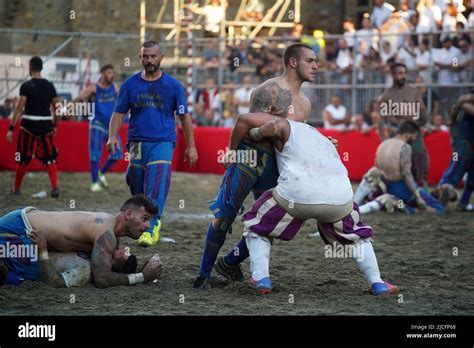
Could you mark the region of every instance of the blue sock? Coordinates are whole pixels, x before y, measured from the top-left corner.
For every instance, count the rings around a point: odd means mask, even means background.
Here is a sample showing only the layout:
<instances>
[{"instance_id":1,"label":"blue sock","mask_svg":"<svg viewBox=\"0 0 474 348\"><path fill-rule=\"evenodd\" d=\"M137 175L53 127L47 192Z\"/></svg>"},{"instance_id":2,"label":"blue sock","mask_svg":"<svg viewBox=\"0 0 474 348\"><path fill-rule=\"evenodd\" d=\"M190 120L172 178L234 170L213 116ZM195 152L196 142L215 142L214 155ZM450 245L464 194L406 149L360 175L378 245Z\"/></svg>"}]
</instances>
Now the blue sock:
<instances>
[{"instance_id":1,"label":"blue sock","mask_svg":"<svg viewBox=\"0 0 474 348\"><path fill-rule=\"evenodd\" d=\"M90 167L92 183L97 183L98 178L99 162L94 161L90 161L91 165Z\"/></svg>"},{"instance_id":2,"label":"blue sock","mask_svg":"<svg viewBox=\"0 0 474 348\"><path fill-rule=\"evenodd\" d=\"M112 159L109 158L105 163L100 171L102 174L106 174L111 167L116 163L116 160Z\"/></svg>"},{"instance_id":3,"label":"blue sock","mask_svg":"<svg viewBox=\"0 0 474 348\"><path fill-rule=\"evenodd\" d=\"M209 226L206 238L205 248L201 263L199 274L205 277L210 277L211 273L219 252L226 239L226 232L219 232L214 229L212 221Z\"/></svg>"},{"instance_id":4,"label":"blue sock","mask_svg":"<svg viewBox=\"0 0 474 348\"><path fill-rule=\"evenodd\" d=\"M473 190L466 187L465 187L461 197L460 202L463 205L468 205L470 202L470 200Z\"/></svg>"},{"instance_id":5,"label":"blue sock","mask_svg":"<svg viewBox=\"0 0 474 348\"><path fill-rule=\"evenodd\" d=\"M249 251L246 243L245 238L241 238L239 241L225 257L224 259L226 264L232 266L236 266L249 257Z\"/></svg>"}]
</instances>

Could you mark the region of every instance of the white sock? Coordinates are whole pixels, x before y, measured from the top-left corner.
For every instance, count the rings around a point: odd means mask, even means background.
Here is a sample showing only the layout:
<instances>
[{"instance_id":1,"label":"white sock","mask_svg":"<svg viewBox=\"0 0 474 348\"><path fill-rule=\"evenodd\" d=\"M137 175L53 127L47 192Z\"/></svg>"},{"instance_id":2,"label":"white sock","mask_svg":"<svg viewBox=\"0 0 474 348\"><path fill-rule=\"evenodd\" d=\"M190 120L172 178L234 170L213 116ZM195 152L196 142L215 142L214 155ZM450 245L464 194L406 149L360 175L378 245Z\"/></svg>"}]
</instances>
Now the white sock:
<instances>
[{"instance_id":1,"label":"white sock","mask_svg":"<svg viewBox=\"0 0 474 348\"><path fill-rule=\"evenodd\" d=\"M249 250L250 260L250 265L252 276L255 281L261 280L262 278L269 277L269 266L270 258L271 242L267 237L263 237L256 234L251 231L246 237L246 243Z\"/></svg>"},{"instance_id":2,"label":"white sock","mask_svg":"<svg viewBox=\"0 0 474 348\"><path fill-rule=\"evenodd\" d=\"M373 191L373 189L369 182L364 178L363 178L358 187L354 195L353 200L355 203L359 205L363 203L366 196Z\"/></svg>"},{"instance_id":3,"label":"white sock","mask_svg":"<svg viewBox=\"0 0 474 348\"><path fill-rule=\"evenodd\" d=\"M371 284L378 282L383 282L380 276L380 273L376 257L371 241L368 239L362 239L356 243L353 247L361 248L361 258L357 257L358 253L353 253L353 258L357 264L364 275L370 286Z\"/></svg>"},{"instance_id":4,"label":"white sock","mask_svg":"<svg viewBox=\"0 0 474 348\"><path fill-rule=\"evenodd\" d=\"M363 205L359 206L359 210L360 214L367 214L373 212L380 211L382 207L380 203L379 202L374 200L375 201L371 201Z\"/></svg>"}]
</instances>

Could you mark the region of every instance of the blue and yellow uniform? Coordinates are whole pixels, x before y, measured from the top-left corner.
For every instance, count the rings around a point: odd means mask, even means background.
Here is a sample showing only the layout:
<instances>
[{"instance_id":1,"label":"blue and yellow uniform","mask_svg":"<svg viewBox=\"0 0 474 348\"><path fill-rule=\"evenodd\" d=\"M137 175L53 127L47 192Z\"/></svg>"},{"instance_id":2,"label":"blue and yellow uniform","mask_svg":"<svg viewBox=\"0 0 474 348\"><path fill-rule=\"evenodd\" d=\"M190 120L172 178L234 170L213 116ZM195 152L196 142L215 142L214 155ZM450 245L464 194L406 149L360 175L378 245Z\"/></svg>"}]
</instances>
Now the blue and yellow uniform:
<instances>
[{"instance_id":1,"label":"blue and yellow uniform","mask_svg":"<svg viewBox=\"0 0 474 348\"><path fill-rule=\"evenodd\" d=\"M140 245L152 245L156 243L159 237L160 219L163 213L171 179L171 163L176 140L175 114L183 117L188 112L185 91L180 82L164 72L158 80L148 81L143 79L140 72L129 77L121 87L115 108L116 112L124 114L130 111L130 116L127 140L127 146L130 156L130 161L126 176L126 180L132 194L143 194L152 199L159 209L158 214L152 219L150 230L142 234L139 241Z\"/></svg>"},{"instance_id":2,"label":"blue and yellow uniform","mask_svg":"<svg viewBox=\"0 0 474 348\"><path fill-rule=\"evenodd\" d=\"M109 136L109 123L114 110L115 102L117 97L114 84L113 83L107 88L103 88L100 84L96 84L95 104L94 106L95 110L93 118L90 120L89 131L89 153L91 165L91 173L92 183L97 183L99 173L98 169L103 150ZM119 147L115 153L116 154L110 154L108 159L100 170L100 174L105 174L117 160L122 158L122 145L120 142L120 138L118 138L119 142Z\"/></svg>"},{"instance_id":3,"label":"blue and yellow uniform","mask_svg":"<svg viewBox=\"0 0 474 348\"><path fill-rule=\"evenodd\" d=\"M275 156L273 151L247 141L239 145L239 150L256 151L257 157L256 166L252 168L251 164L237 163L233 163L228 166L222 180L216 199L210 203L210 207L215 217L224 219L216 231L211 221L206 238L205 248L200 266L199 275L205 278L209 278L216 259L221 248L225 241L227 233L231 233L231 227L237 215L244 210L243 202L252 191L255 200L259 198L262 193L276 186L278 180L279 174ZM238 264L249 256L248 249L244 239L240 239L237 245L229 253L224 260L227 265L234 266Z\"/></svg>"}]
</instances>

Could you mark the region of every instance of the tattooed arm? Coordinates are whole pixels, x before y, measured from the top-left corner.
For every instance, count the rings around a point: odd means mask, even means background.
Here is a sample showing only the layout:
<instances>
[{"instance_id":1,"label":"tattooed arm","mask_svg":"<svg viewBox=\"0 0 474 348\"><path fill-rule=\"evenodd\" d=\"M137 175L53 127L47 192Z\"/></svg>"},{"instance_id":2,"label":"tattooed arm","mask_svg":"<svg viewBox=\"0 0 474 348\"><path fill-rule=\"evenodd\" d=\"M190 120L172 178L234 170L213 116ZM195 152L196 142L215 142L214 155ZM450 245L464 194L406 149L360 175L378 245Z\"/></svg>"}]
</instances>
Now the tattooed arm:
<instances>
[{"instance_id":1,"label":"tattooed arm","mask_svg":"<svg viewBox=\"0 0 474 348\"><path fill-rule=\"evenodd\" d=\"M238 145L242 142L249 131L255 131L255 134L251 138L257 141L264 139L271 140L272 144L280 151L282 150L284 143L288 140L290 129L288 121L278 117L273 116L269 114L259 113L252 114L245 114L239 116L231 134L230 145L231 143L230 149L236 149Z\"/></svg>"},{"instance_id":2,"label":"tattooed arm","mask_svg":"<svg viewBox=\"0 0 474 348\"><path fill-rule=\"evenodd\" d=\"M251 113L241 115L237 118L236 122L231 132L230 139L230 144L229 148L232 150L236 150L239 145L245 138L251 129L255 127L259 127L263 125L267 122L276 119L276 117L266 113ZM255 139L257 142L263 139Z\"/></svg>"},{"instance_id":3,"label":"tattooed arm","mask_svg":"<svg viewBox=\"0 0 474 348\"><path fill-rule=\"evenodd\" d=\"M292 102L292 95L291 91L281 88L276 82L272 82L263 85L254 90L251 96L249 113L255 113L259 112L268 113L276 116L287 117L290 106Z\"/></svg>"},{"instance_id":4,"label":"tattooed arm","mask_svg":"<svg viewBox=\"0 0 474 348\"><path fill-rule=\"evenodd\" d=\"M410 191L416 198L417 205L421 209L426 209L426 204L417 189L411 170L412 162L411 163L412 151L410 145L404 144L401 148L400 157L401 173L405 183Z\"/></svg>"},{"instance_id":5,"label":"tattooed arm","mask_svg":"<svg viewBox=\"0 0 474 348\"><path fill-rule=\"evenodd\" d=\"M125 285L129 285L129 277L125 274L113 272L112 273L113 253L117 246L117 240L114 234L111 230L108 230L96 238L91 257L91 269L95 285L99 288L105 288L113 286Z\"/></svg>"}]
</instances>

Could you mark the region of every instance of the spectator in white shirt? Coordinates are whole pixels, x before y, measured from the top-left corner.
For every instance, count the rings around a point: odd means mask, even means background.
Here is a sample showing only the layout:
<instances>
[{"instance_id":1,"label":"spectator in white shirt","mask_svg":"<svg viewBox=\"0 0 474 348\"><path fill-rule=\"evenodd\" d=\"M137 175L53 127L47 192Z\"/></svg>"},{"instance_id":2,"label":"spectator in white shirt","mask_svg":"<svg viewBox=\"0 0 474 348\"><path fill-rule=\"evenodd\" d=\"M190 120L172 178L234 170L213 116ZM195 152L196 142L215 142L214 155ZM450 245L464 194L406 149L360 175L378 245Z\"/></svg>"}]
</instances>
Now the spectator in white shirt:
<instances>
[{"instance_id":1,"label":"spectator in white shirt","mask_svg":"<svg viewBox=\"0 0 474 348\"><path fill-rule=\"evenodd\" d=\"M453 3L447 4L447 11L443 18L442 27L443 32L441 35L441 40L448 36L452 38L456 35L456 23L460 22L465 25L467 22L466 18L462 14L458 12L457 7Z\"/></svg>"},{"instance_id":2,"label":"spectator in white shirt","mask_svg":"<svg viewBox=\"0 0 474 348\"><path fill-rule=\"evenodd\" d=\"M399 10L400 18L407 24L408 24L410 16L417 12L411 9L410 10L410 5L408 0L400 0L399 3Z\"/></svg>"},{"instance_id":3,"label":"spectator in white shirt","mask_svg":"<svg viewBox=\"0 0 474 348\"><path fill-rule=\"evenodd\" d=\"M435 65L439 69L438 76L438 83L443 84L450 84L455 83L459 81L459 75L457 71L457 67L459 62L460 51L452 45L452 40L447 36L443 41L443 48L435 51L436 52L433 56L433 60Z\"/></svg>"},{"instance_id":4,"label":"spectator in white shirt","mask_svg":"<svg viewBox=\"0 0 474 348\"><path fill-rule=\"evenodd\" d=\"M225 17L226 8L220 5L220 0L211 0L211 3L201 8L200 9L199 4L192 4L189 8L190 11L197 14L203 14L205 18L204 23L205 21L204 27L206 36L215 37L219 35L220 29L220 23Z\"/></svg>"},{"instance_id":5,"label":"spectator in white shirt","mask_svg":"<svg viewBox=\"0 0 474 348\"><path fill-rule=\"evenodd\" d=\"M355 25L354 21L351 19L346 19L343 21L344 39L346 40L348 47L352 50L353 50L355 42L355 33L356 35Z\"/></svg>"},{"instance_id":6,"label":"spectator in white shirt","mask_svg":"<svg viewBox=\"0 0 474 348\"><path fill-rule=\"evenodd\" d=\"M387 3L383 0L375 0L374 3L374 7L372 11L371 17L373 24L375 28L380 28L382 24L386 22L391 16L392 12L396 10L395 9L391 4Z\"/></svg>"},{"instance_id":7,"label":"spectator in white shirt","mask_svg":"<svg viewBox=\"0 0 474 348\"><path fill-rule=\"evenodd\" d=\"M433 0L420 0L420 1L417 7L417 11L419 14L419 19L416 31L419 34L427 33L435 31L441 29L442 23L442 12L439 6L433 4Z\"/></svg>"},{"instance_id":8,"label":"spectator in white shirt","mask_svg":"<svg viewBox=\"0 0 474 348\"><path fill-rule=\"evenodd\" d=\"M339 49L338 54L336 60L336 68L340 75L339 78L339 83L344 84L349 83L353 64L353 58L352 53L348 47L347 42L343 39L339 39Z\"/></svg>"},{"instance_id":9,"label":"spectator in white shirt","mask_svg":"<svg viewBox=\"0 0 474 348\"><path fill-rule=\"evenodd\" d=\"M428 39L423 39L421 43L419 44L418 49L416 60L416 67L419 72L419 76L421 77L423 81L427 82L431 82L430 73L431 57L431 53Z\"/></svg>"},{"instance_id":10,"label":"spectator in white shirt","mask_svg":"<svg viewBox=\"0 0 474 348\"><path fill-rule=\"evenodd\" d=\"M336 95L331 98L331 104L327 105L323 111L324 128L342 131L348 130L350 126L351 122L351 118L345 107L341 104L341 100L339 96Z\"/></svg>"},{"instance_id":11,"label":"spectator in white shirt","mask_svg":"<svg viewBox=\"0 0 474 348\"><path fill-rule=\"evenodd\" d=\"M360 29L356 32L356 36L358 44L358 49L360 53L366 56L369 54L371 46L378 51L378 40L379 42L378 30L372 27L372 22L368 14L364 14L362 21L362 29Z\"/></svg>"},{"instance_id":12,"label":"spectator in white shirt","mask_svg":"<svg viewBox=\"0 0 474 348\"><path fill-rule=\"evenodd\" d=\"M416 61L417 53L420 51L417 49L416 36L405 36L406 40L405 43L402 47L398 52L397 57L397 61L402 63L406 65L408 71L412 71L416 70Z\"/></svg>"},{"instance_id":13,"label":"spectator in white shirt","mask_svg":"<svg viewBox=\"0 0 474 348\"><path fill-rule=\"evenodd\" d=\"M245 114L249 112L250 100L251 95L254 89L253 85L252 87L253 81L252 76L246 75L243 79L243 87L236 90L235 94L237 109L239 115Z\"/></svg>"},{"instance_id":14,"label":"spectator in white shirt","mask_svg":"<svg viewBox=\"0 0 474 348\"><path fill-rule=\"evenodd\" d=\"M379 29L381 36L382 40L390 42L392 48L398 50L403 44L407 37L402 34L407 34L411 31L408 26L401 18L399 12L394 11L390 19L383 24Z\"/></svg>"},{"instance_id":15,"label":"spectator in white shirt","mask_svg":"<svg viewBox=\"0 0 474 348\"><path fill-rule=\"evenodd\" d=\"M395 57L396 53L391 47L390 42L386 41L384 41L383 40L382 45L380 52L380 57L383 65L386 65L387 63L390 59Z\"/></svg>"}]
</instances>

